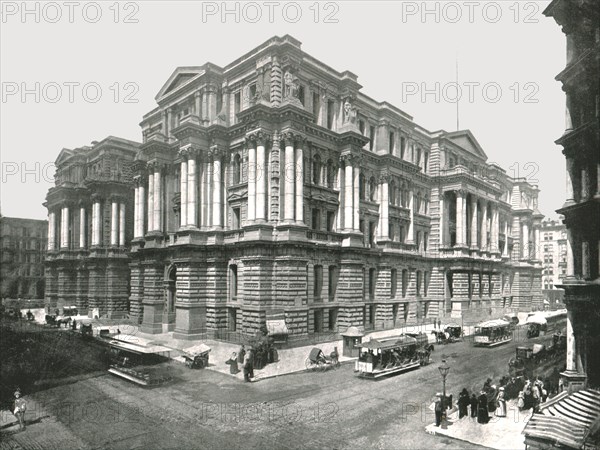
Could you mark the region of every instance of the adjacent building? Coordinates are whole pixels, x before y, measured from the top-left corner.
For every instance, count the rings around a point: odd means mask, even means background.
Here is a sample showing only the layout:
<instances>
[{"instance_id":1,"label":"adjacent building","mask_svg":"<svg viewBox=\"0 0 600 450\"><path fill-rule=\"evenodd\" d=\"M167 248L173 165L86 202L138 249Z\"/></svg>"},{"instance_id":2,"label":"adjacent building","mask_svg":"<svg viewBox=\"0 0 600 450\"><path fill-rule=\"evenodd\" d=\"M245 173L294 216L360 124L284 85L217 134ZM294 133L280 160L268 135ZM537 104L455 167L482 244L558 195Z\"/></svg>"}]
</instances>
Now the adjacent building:
<instances>
[{"instance_id":1,"label":"adjacent building","mask_svg":"<svg viewBox=\"0 0 600 450\"><path fill-rule=\"evenodd\" d=\"M567 247L566 227L561 221L555 220L543 220L541 228L541 233L540 250L543 260L542 259L543 267L542 278L543 290L559 289L556 287L561 284L566 275L567 257Z\"/></svg>"},{"instance_id":2,"label":"adjacent building","mask_svg":"<svg viewBox=\"0 0 600 450\"><path fill-rule=\"evenodd\" d=\"M565 33L567 41L566 67L556 77L566 95L566 128L564 134L555 142L562 146L566 160L567 197L563 205L557 212L563 215L567 231L567 266L566 275L559 286L565 290L565 300L568 311L567 330L568 338L567 370L562 374L569 391L577 390L585 386L598 387L600 383L600 321L600 272L600 129L600 13L597 2L592 0L553 0L543 13L555 19Z\"/></svg>"},{"instance_id":3,"label":"adjacent building","mask_svg":"<svg viewBox=\"0 0 600 450\"><path fill-rule=\"evenodd\" d=\"M142 117L142 144L110 138L89 148L67 151L57 160L57 186L48 193L51 238L48 300L60 306L68 302L97 309L100 315L126 313L138 318L145 332L158 333L168 330L180 339L194 339L206 334L223 337L232 332L253 333L273 317L284 317L288 334L301 337L311 333L344 331L351 326L382 329L444 316L475 318L542 305L542 260L538 251L543 215L537 210L538 189L523 179L512 179L503 168L487 162L487 155L470 131L429 131L416 124L410 115L389 103L377 101L364 94L355 73L337 71L304 52L296 39L288 35L271 39L222 68L213 64L177 68L156 96L157 107ZM88 179L100 152L104 155L102 179ZM123 178L112 180L118 162L127 168ZM62 174L78 173L74 181L65 182Z\"/></svg>"},{"instance_id":4,"label":"adjacent building","mask_svg":"<svg viewBox=\"0 0 600 450\"><path fill-rule=\"evenodd\" d=\"M0 238L1 260L0 278L1 282L1 298L44 299L45 282L44 277L44 261L47 245L47 232L48 224L45 220L5 217L0 217Z\"/></svg>"}]
</instances>

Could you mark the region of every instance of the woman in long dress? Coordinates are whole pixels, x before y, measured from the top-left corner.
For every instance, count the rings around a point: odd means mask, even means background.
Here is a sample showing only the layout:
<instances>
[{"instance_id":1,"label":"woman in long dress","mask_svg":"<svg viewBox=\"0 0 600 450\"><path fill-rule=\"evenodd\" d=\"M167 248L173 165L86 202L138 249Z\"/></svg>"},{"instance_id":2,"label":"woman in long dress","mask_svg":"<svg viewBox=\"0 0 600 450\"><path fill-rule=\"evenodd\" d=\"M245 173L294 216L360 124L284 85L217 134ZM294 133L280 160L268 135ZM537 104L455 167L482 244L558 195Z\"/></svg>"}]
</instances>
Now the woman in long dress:
<instances>
[{"instance_id":1,"label":"woman in long dress","mask_svg":"<svg viewBox=\"0 0 600 450\"><path fill-rule=\"evenodd\" d=\"M495 413L496 417L506 417L506 403L505 396L504 387L500 387L498 396L497 400L498 406Z\"/></svg>"}]
</instances>

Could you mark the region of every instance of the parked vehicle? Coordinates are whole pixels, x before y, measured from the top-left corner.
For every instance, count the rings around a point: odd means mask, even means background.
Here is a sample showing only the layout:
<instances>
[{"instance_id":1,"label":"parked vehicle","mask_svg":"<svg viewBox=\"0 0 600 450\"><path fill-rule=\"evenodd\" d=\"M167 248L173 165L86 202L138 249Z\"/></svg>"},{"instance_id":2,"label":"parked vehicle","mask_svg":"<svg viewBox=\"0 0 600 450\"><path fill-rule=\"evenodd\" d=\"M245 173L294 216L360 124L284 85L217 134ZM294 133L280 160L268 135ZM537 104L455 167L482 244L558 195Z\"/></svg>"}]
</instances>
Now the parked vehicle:
<instances>
[{"instance_id":1,"label":"parked vehicle","mask_svg":"<svg viewBox=\"0 0 600 450\"><path fill-rule=\"evenodd\" d=\"M475 346L479 346L492 347L512 341L512 332L510 323L503 320L498 319L496 320L492 320L480 323L475 327L474 340L473 342Z\"/></svg>"},{"instance_id":2,"label":"parked vehicle","mask_svg":"<svg viewBox=\"0 0 600 450\"><path fill-rule=\"evenodd\" d=\"M311 350L308 357L305 362L306 369L316 369L323 370L329 367L337 368L340 367L339 356L336 352L332 352L329 356L326 356L321 349L316 347Z\"/></svg>"},{"instance_id":3,"label":"parked vehicle","mask_svg":"<svg viewBox=\"0 0 600 450\"><path fill-rule=\"evenodd\" d=\"M566 325L566 310L558 310L556 311L543 311L530 313L527 318L525 323L528 324L527 337L530 338L537 337L541 335L559 330Z\"/></svg>"},{"instance_id":4,"label":"parked vehicle","mask_svg":"<svg viewBox=\"0 0 600 450\"><path fill-rule=\"evenodd\" d=\"M149 386L163 384L173 379L166 366L171 349L158 345L142 346L131 343L113 340L109 343L110 347L110 363L108 372L143 386Z\"/></svg>"},{"instance_id":5,"label":"parked vehicle","mask_svg":"<svg viewBox=\"0 0 600 450\"><path fill-rule=\"evenodd\" d=\"M200 344L193 347L188 348L184 350L183 356L186 362L186 366L191 369L201 369L205 368L209 366L209 355L211 348L204 344Z\"/></svg>"}]
</instances>

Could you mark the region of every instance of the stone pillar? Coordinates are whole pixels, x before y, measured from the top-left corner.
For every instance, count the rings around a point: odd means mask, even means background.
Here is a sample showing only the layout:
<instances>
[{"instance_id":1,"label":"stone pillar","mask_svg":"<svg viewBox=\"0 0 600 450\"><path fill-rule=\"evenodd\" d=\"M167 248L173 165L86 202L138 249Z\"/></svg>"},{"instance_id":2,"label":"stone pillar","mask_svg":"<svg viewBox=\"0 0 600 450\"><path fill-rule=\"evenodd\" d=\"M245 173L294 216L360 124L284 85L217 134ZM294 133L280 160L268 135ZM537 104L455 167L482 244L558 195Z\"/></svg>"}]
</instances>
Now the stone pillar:
<instances>
[{"instance_id":1,"label":"stone pillar","mask_svg":"<svg viewBox=\"0 0 600 450\"><path fill-rule=\"evenodd\" d=\"M379 236L381 240L389 240L389 176L382 176L380 180L379 224Z\"/></svg>"},{"instance_id":2,"label":"stone pillar","mask_svg":"<svg viewBox=\"0 0 600 450\"><path fill-rule=\"evenodd\" d=\"M571 94L567 93L566 94L566 98L565 117L565 130L568 131L573 129L572 123L571 110L570 112L571 106Z\"/></svg>"},{"instance_id":3,"label":"stone pillar","mask_svg":"<svg viewBox=\"0 0 600 450\"><path fill-rule=\"evenodd\" d=\"M541 255L540 246L540 226L538 223L534 228L534 259L538 260L542 259Z\"/></svg>"},{"instance_id":4,"label":"stone pillar","mask_svg":"<svg viewBox=\"0 0 600 450\"><path fill-rule=\"evenodd\" d=\"M507 257L509 256L508 249L509 226L508 222L510 220L507 218L505 222L504 230L505 238L505 242L502 254L503 257Z\"/></svg>"},{"instance_id":5,"label":"stone pillar","mask_svg":"<svg viewBox=\"0 0 600 450\"><path fill-rule=\"evenodd\" d=\"M302 225L304 224L304 172L303 168L304 164L303 153L303 141L301 138L297 144L298 146L295 150L295 219L297 224Z\"/></svg>"},{"instance_id":6,"label":"stone pillar","mask_svg":"<svg viewBox=\"0 0 600 450\"><path fill-rule=\"evenodd\" d=\"M117 200L113 197L111 204L111 219L110 242L110 246L118 246L118 204Z\"/></svg>"},{"instance_id":7,"label":"stone pillar","mask_svg":"<svg viewBox=\"0 0 600 450\"><path fill-rule=\"evenodd\" d=\"M222 202L221 198L222 194L221 184L222 180L221 157L221 153L217 147L212 148L213 166L213 207L212 211L213 215L213 219L212 226L220 230L222 227Z\"/></svg>"},{"instance_id":8,"label":"stone pillar","mask_svg":"<svg viewBox=\"0 0 600 450\"><path fill-rule=\"evenodd\" d=\"M47 247L48 251L53 251L55 248L56 231L55 224L56 217L54 212L49 212L48 217L48 245Z\"/></svg>"},{"instance_id":9,"label":"stone pillar","mask_svg":"<svg viewBox=\"0 0 600 450\"><path fill-rule=\"evenodd\" d=\"M247 214L247 222L251 224L255 222L256 218L256 202L257 188L256 184L257 164L257 157L256 142L253 140L247 139L248 153L248 168L247 172L248 182L248 191ZM288 162L286 158L286 164Z\"/></svg>"},{"instance_id":10,"label":"stone pillar","mask_svg":"<svg viewBox=\"0 0 600 450\"><path fill-rule=\"evenodd\" d=\"M69 239L69 206L64 206L61 211L61 243L60 247L63 248L68 249L70 244Z\"/></svg>"},{"instance_id":11,"label":"stone pillar","mask_svg":"<svg viewBox=\"0 0 600 450\"><path fill-rule=\"evenodd\" d=\"M444 203L444 199L445 193L442 191L440 191L439 198L439 243L440 247L445 247L445 224L446 220L444 208L445 207Z\"/></svg>"},{"instance_id":12,"label":"stone pillar","mask_svg":"<svg viewBox=\"0 0 600 450\"><path fill-rule=\"evenodd\" d=\"M144 225L145 219L145 207L146 203L145 196L145 188L143 184L144 183L140 183L139 188L139 229L138 236L143 237L145 233Z\"/></svg>"},{"instance_id":13,"label":"stone pillar","mask_svg":"<svg viewBox=\"0 0 600 450\"><path fill-rule=\"evenodd\" d=\"M477 246L478 238L477 240L478 234L478 206L477 199L472 195L471 205L472 209L471 224L471 249L477 249L478 245Z\"/></svg>"},{"instance_id":14,"label":"stone pillar","mask_svg":"<svg viewBox=\"0 0 600 450\"><path fill-rule=\"evenodd\" d=\"M266 191L267 171L265 141L261 136L256 142L256 150L255 183L256 187L255 218L256 222L266 222Z\"/></svg>"},{"instance_id":15,"label":"stone pillar","mask_svg":"<svg viewBox=\"0 0 600 450\"><path fill-rule=\"evenodd\" d=\"M344 183L344 170L340 162L338 169L337 185L336 187L338 191L339 195L339 202L338 209L336 217L336 231L339 232L343 229L344 199L345 195L343 194L345 193L343 185Z\"/></svg>"},{"instance_id":16,"label":"stone pillar","mask_svg":"<svg viewBox=\"0 0 600 450\"><path fill-rule=\"evenodd\" d=\"M79 247L83 249L86 245L86 211L84 206L80 206L79 225Z\"/></svg>"},{"instance_id":17,"label":"stone pillar","mask_svg":"<svg viewBox=\"0 0 600 450\"><path fill-rule=\"evenodd\" d=\"M183 159L180 165L180 227L185 227L187 224L188 191L188 170L187 155L185 151L180 151L180 155Z\"/></svg>"},{"instance_id":18,"label":"stone pillar","mask_svg":"<svg viewBox=\"0 0 600 450\"><path fill-rule=\"evenodd\" d=\"M577 372L578 369L577 364L577 350L573 324L574 319L573 315L573 311L569 308L567 311L567 326L566 330L567 336L567 351L566 366L566 370L570 372Z\"/></svg>"},{"instance_id":19,"label":"stone pillar","mask_svg":"<svg viewBox=\"0 0 600 450\"><path fill-rule=\"evenodd\" d=\"M100 203L97 199L93 201L92 214L92 246L99 246L101 243L101 212Z\"/></svg>"},{"instance_id":20,"label":"stone pillar","mask_svg":"<svg viewBox=\"0 0 600 450\"><path fill-rule=\"evenodd\" d=\"M574 158L568 157L566 159L566 195L565 206L569 205L574 203L574 196L572 178L572 172L574 164L573 159Z\"/></svg>"},{"instance_id":21,"label":"stone pillar","mask_svg":"<svg viewBox=\"0 0 600 450\"><path fill-rule=\"evenodd\" d=\"M498 208L497 204L492 204L492 223L490 251L494 253L500 253L499 246L499 217Z\"/></svg>"},{"instance_id":22,"label":"stone pillar","mask_svg":"<svg viewBox=\"0 0 600 450\"><path fill-rule=\"evenodd\" d=\"M197 228L198 224L197 217L197 193L198 191L197 174L196 153L193 149L187 152L187 182L185 187L187 191L186 199L187 203L186 212L186 226ZM183 192L183 185L182 187L182 194ZM183 198L182 203L183 205Z\"/></svg>"},{"instance_id":23,"label":"stone pillar","mask_svg":"<svg viewBox=\"0 0 600 450\"><path fill-rule=\"evenodd\" d=\"M354 229L353 220L353 170L350 159L346 157L345 161L344 176L344 230L350 231Z\"/></svg>"},{"instance_id":24,"label":"stone pillar","mask_svg":"<svg viewBox=\"0 0 600 450\"><path fill-rule=\"evenodd\" d=\"M160 166L158 164L155 166L154 179L154 194L153 225L154 231L162 231L162 187Z\"/></svg>"},{"instance_id":25,"label":"stone pillar","mask_svg":"<svg viewBox=\"0 0 600 450\"><path fill-rule=\"evenodd\" d=\"M295 181L294 144L293 137L287 137L285 140L285 168L284 175L285 179L284 202L284 221L289 223L294 221L294 217L295 207L294 203L295 195L295 186L294 179Z\"/></svg>"},{"instance_id":26,"label":"stone pillar","mask_svg":"<svg viewBox=\"0 0 600 450\"><path fill-rule=\"evenodd\" d=\"M410 222L408 228L407 243L412 245L415 241L415 235L414 224L414 193L411 187L409 190L409 200L410 218Z\"/></svg>"},{"instance_id":27,"label":"stone pillar","mask_svg":"<svg viewBox=\"0 0 600 450\"><path fill-rule=\"evenodd\" d=\"M590 246L588 241L581 241L581 274L584 279L589 279L591 274L590 265Z\"/></svg>"},{"instance_id":28,"label":"stone pillar","mask_svg":"<svg viewBox=\"0 0 600 450\"><path fill-rule=\"evenodd\" d=\"M137 177L134 177L135 188L134 189L134 238L139 236L140 215L140 211L139 180Z\"/></svg>"},{"instance_id":29,"label":"stone pillar","mask_svg":"<svg viewBox=\"0 0 600 450\"><path fill-rule=\"evenodd\" d=\"M357 157L355 157L353 164L354 192L353 190L353 223L354 231L359 231L359 227L360 221L359 217L360 205L360 192L359 188L360 180L360 159Z\"/></svg>"},{"instance_id":30,"label":"stone pillar","mask_svg":"<svg viewBox=\"0 0 600 450\"><path fill-rule=\"evenodd\" d=\"M271 144L269 173L270 179L269 191L270 201L270 220L274 222L280 222L282 214L281 211L281 200L280 196L281 190L281 158L280 139L278 133L274 133L272 137L272 144Z\"/></svg>"},{"instance_id":31,"label":"stone pillar","mask_svg":"<svg viewBox=\"0 0 600 450\"><path fill-rule=\"evenodd\" d=\"M154 225L153 221L154 217L154 174L149 172L148 179L148 197L147 202L148 200L147 211L147 231L149 232L154 230Z\"/></svg>"},{"instance_id":32,"label":"stone pillar","mask_svg":"<svg viewBox=\"0 0 600 450\"><path fill-rule=\"evenodd\" d=\"M574 244L573 239L573 234L571 230L567 228L567 243L566 247L567 251L567 277L573 278L575 274L574 260L573 247Z\"/></svg>"},{"instance_id":33,"label":"stone pillar","mask_svg":"<svg viewBox=\"0 0 600 450\"><path fill-rule=\"evenodd\" d=\"M465 226L466 226L464 218L464 207L465 193L461 190L456 191L456 192L456 246L463 247L461 246L465 245L463 234Z\"/></svg>"},{"instance_id":34,"label":"stone pillar","mask_svg":"<svg viewBox=\"0 0 600 450\"><path fill-rule=\"evenodd\" d=\"M529 236L529 228L527 223L523 221L522 225L522 229L521 246L522 250L521 253L521 257L525 259L529 259L530 255Z\"/></svg>"},{"instance_id":35,"label":"stone pillar","mask_svg":"<svg viewBox=\"0 0 600 450\"><path fill-rule=\"evenodd\" d=\"M126 208L125 203L120 203L119 206L119 246L124 248L125 244L125 238Z\"/></svg>"},{"instance_id":36,"label":"stone pillar","mask_svg":"<svg viewBox=\"0 0 600 450\"><path fill-rule=\"evenodd\" d=\"M201 201L201 206L200 223L203 228L208 227L208 191L209 193L208 184L208 180L209 164L207 160L203 160L200 165L202 169L201 170L200 181L201 191L200 195Z\"/></svg>"},{"instance_id":37,"label":"stone pillar","mask_svg":"<svg viewBox=\"0 0 600 450\"><path fill-rule=\"evenodd\" d=\"M481 250L485 251L489 250L487 238L487 202L482 200L482 210L481 233Z\"/></svg>"}]
</instances>

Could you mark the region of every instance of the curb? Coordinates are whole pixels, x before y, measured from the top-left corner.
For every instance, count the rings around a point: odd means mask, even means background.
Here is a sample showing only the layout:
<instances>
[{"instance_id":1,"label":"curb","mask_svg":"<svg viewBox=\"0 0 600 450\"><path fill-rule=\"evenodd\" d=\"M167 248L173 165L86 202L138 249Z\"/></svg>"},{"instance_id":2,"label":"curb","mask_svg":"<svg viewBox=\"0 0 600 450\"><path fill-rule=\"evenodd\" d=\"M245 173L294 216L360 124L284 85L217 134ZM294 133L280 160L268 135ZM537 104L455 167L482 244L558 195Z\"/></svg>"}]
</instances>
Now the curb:
<instances>
[{"instance_id":1,"label":"curb","mask_svg":"<svg viewBox=\"0 0 600 450\"><path fill-rule=\"evenodd\" d=\"M254 383L269 379L291 375L303 373L316 372L320 372L320 371L312 369L304 369L296 371L283 373L279 374L269 375L252 381L252 383ZM354 359L351 360L341 361L340 364L341 365L354 363ZM326 369L328 370L324 370L321 372L326 372L330 370L331 369ZM336 370L335 368L332 370Z\"/></svg>"}]
</instances>

